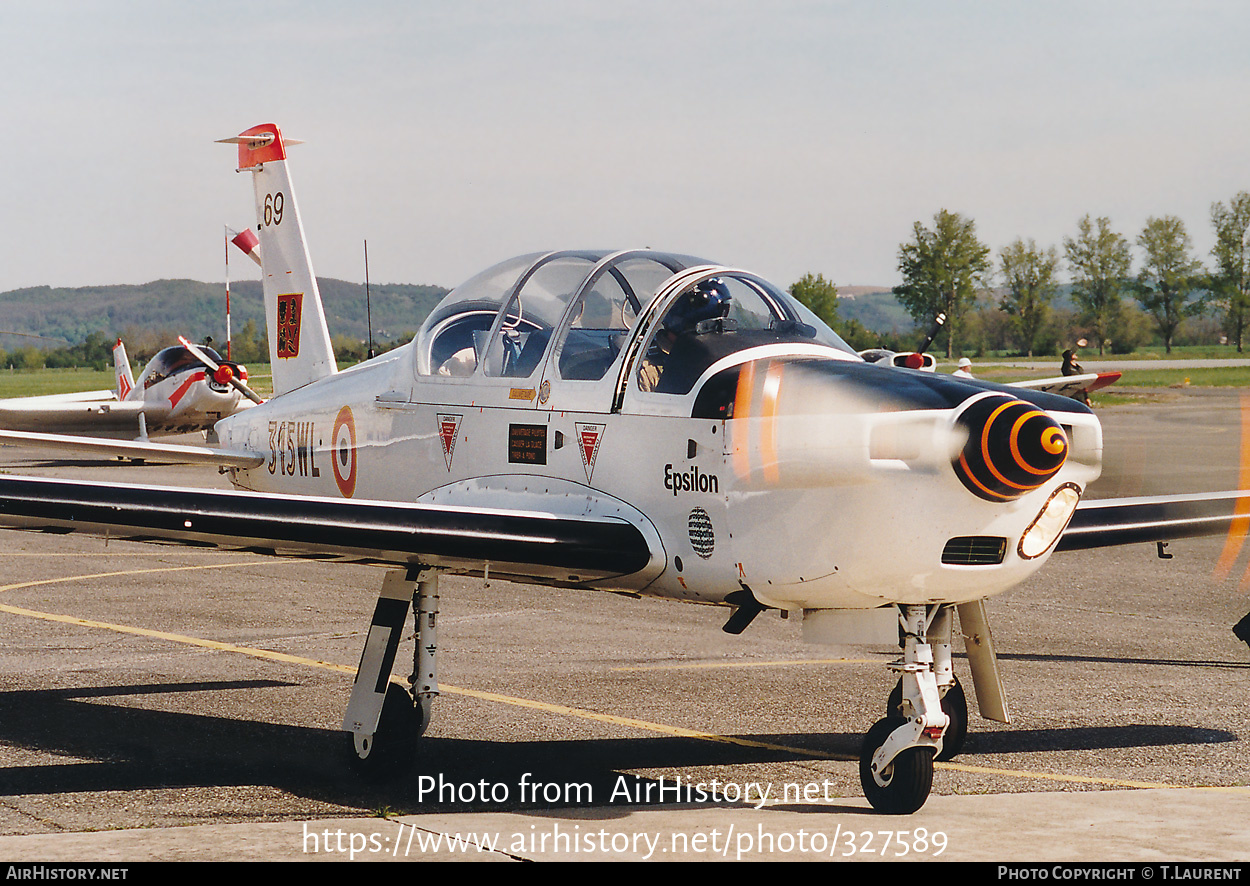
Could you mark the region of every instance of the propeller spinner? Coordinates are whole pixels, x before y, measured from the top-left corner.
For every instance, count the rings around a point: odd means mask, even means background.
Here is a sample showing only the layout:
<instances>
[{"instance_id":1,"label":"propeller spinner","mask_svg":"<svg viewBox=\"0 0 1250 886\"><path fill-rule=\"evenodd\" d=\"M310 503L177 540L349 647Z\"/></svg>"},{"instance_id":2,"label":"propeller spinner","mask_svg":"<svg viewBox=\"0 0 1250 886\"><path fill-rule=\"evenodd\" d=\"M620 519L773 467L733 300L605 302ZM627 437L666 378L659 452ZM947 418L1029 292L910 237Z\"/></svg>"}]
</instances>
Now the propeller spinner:
<instances>
[{"instance_id":1,"label":"propeller spinner","mask_svg":"<svg viewBox=\"0 0 1250 886\"><path fill-rule=\"evenodd\" d=\"M258 404L264 402L262 398L251 389L229 366L216 363L201 349L181 335L178 340L185 347L213 373L214 380L221 384L230 384L238 390L249 399Z\"/></svg>"}]
</instances>

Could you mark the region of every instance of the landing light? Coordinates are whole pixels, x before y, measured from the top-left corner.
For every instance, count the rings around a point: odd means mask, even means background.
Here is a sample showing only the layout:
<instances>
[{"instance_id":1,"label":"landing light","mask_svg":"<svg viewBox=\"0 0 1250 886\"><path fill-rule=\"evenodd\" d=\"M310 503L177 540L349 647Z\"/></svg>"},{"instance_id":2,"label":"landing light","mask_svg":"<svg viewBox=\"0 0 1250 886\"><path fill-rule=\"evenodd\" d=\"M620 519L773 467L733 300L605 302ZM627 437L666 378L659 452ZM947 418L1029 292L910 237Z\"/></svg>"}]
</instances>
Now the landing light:
<instances>
[{"instance_id":1,"label":"landing light","mask_svg":"<svg viewBox=\"0 0 1250 886\"><path fill-rule=\"evenodd\" d=\"M1033 559L1042 555L1054 544L1068 524L1079 501L1081 490L1076 484L1068 483L1057 488L1033 522L1021 537L1018 547L1018 555L1024 559Z\"/></svg>"}]
</instances>

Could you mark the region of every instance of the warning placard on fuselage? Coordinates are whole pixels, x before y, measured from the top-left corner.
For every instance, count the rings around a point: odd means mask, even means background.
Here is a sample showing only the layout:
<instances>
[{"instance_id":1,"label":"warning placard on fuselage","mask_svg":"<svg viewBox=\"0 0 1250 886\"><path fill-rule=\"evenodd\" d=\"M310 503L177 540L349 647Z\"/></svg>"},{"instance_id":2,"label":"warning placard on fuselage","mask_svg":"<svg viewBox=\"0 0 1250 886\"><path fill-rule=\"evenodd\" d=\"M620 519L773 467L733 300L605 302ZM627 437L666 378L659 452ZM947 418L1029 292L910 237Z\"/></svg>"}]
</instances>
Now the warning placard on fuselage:
<instances>
[{"instance_id":1,"label":"warning placard on fuselage","mask_svg":"<svg viewBox=\"0 0 1250 886\"><path fill-rule=\"evenodd\" d=\"M510 463L541 465L546 465L547 425L509 424L508 449L508 459Z\"/></svg>"}]
</instances>

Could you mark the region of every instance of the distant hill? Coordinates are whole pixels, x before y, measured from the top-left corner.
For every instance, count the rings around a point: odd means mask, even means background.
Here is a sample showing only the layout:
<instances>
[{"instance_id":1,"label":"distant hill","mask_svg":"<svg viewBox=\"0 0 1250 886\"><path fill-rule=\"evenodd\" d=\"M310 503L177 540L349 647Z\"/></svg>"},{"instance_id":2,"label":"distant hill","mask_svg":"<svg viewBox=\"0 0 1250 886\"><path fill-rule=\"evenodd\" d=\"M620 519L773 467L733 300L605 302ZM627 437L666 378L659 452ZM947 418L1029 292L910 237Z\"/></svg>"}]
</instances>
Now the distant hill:
<instances>
[{"instance_id":1,"label":"distant hill","mask_svg":"<svg viewBox=\"0 0 1250 886\"><path fill-rule=\"evenodd\" d=\"M840 318L857 320L870 330L879 333L904 333L914 330L917 326L889 287L848 285L838 287L839 300L838 313ZM1076 307L1071 296L1072 284L1060 284L1051 305L1052 309L1062 311L1075 311ZM990 289L987 296L996 303L1004 296L1004 289ZM1124 300L1131 304L1132 300L1127 295Z\"/></svg>"},{"instance_id":2,"label":"distant hill","mask_svg":"<svg viewBox=\"0 0 1250 886\"><path fill-rule=\"evenodd\" d=\"M219 343L225 338L224 284L181 279L152 281L144 284L69 288L33 287L0 293L0 349L33 344L42 347L57 347L57 341L39 341L2 334L16 332L79 344L93 331L111 338L136 330L180 333L198 341L210 336ZM447 290L436 285L378 284L369 286L374 335L378 341L393 340L414 332ZM909 333L916 325L888 286L839 286L839 316L857 320L870 330L881 333ZM368 335L364 285L331 278L318 278L331 335L363 340ZM249 318L264 327L260 281L240 281L232 284L232 327L237 332ZM1063 286L1053 305L1057 308L1071 307L1070 286Z\"/></svg>"},{"instance_id":3,"label":"distant hill","mask_svg":"<svg viewBox=\"0 0 1250 886\"><path fill-rule=\"evenodd\" d=\"M913 329L916 325L908 313L898 301L892 290L887 287L855 286L840 286L839 291L838 316L844 319L856 320L871 331L879 333L904 333Z\"/></svg>"},{"instance_id":4,"label":"distant hill","mask_svg":"<svg viewBox=\"0 0 1250 886\"><path fill-rule=\"evenodd\" d=\"M34 287L0 293L0 332L41 336L78 344L94 331L110 337L124 334L129 329L172 330L198 341L209 335L219 342L225 338L225 307L224 284L184 280L160 280L138 285L117 285L70 288ZM447 290L439 286L403 284L370 284L370 300L374 334L379 340L393 339L415 331ZM365 285L329 278L318 278L331 334L363 339L367 338ZM262 295L260 281L241 281L231 284L232 329L238 331L249 318L263 328ZM0 335L0 346L25 345L33 341L10 335ZM56 347L58 343L49 341L40 346Z\"/></svg>"}]
</instances>

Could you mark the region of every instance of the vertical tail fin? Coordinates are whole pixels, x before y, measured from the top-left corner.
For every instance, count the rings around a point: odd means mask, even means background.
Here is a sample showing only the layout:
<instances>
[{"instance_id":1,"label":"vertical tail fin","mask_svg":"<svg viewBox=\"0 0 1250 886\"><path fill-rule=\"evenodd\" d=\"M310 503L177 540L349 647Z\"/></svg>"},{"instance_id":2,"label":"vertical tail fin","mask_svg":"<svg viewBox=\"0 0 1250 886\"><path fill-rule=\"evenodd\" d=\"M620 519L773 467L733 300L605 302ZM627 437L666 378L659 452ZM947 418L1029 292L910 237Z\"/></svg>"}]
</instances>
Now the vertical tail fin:
<instances>
[{"instance_id":1,"label":"vertical tail fin","mask_svg":"<svg viewBox=\"0 0 1250 886\"><path fill-rule=\"evenodd\" d=\"M126 400L135 387L132 372L124 346L119 337L113 351L118 400Z\"/></svg>"},{"instance_id":2,"label":"vertical tail fin","mask_svg":"<svg viewBox=\"0 0 1250 886\"><path fill-rule=\"evenodd\" d=\"M263 124L250 128L236 137L220 140L238 145L239 170L253 173L265 307L275 396L337 372L325 316L287 169L286 146L297 142L283 139L277 125Z\"/></svg>"}]
</instances>

